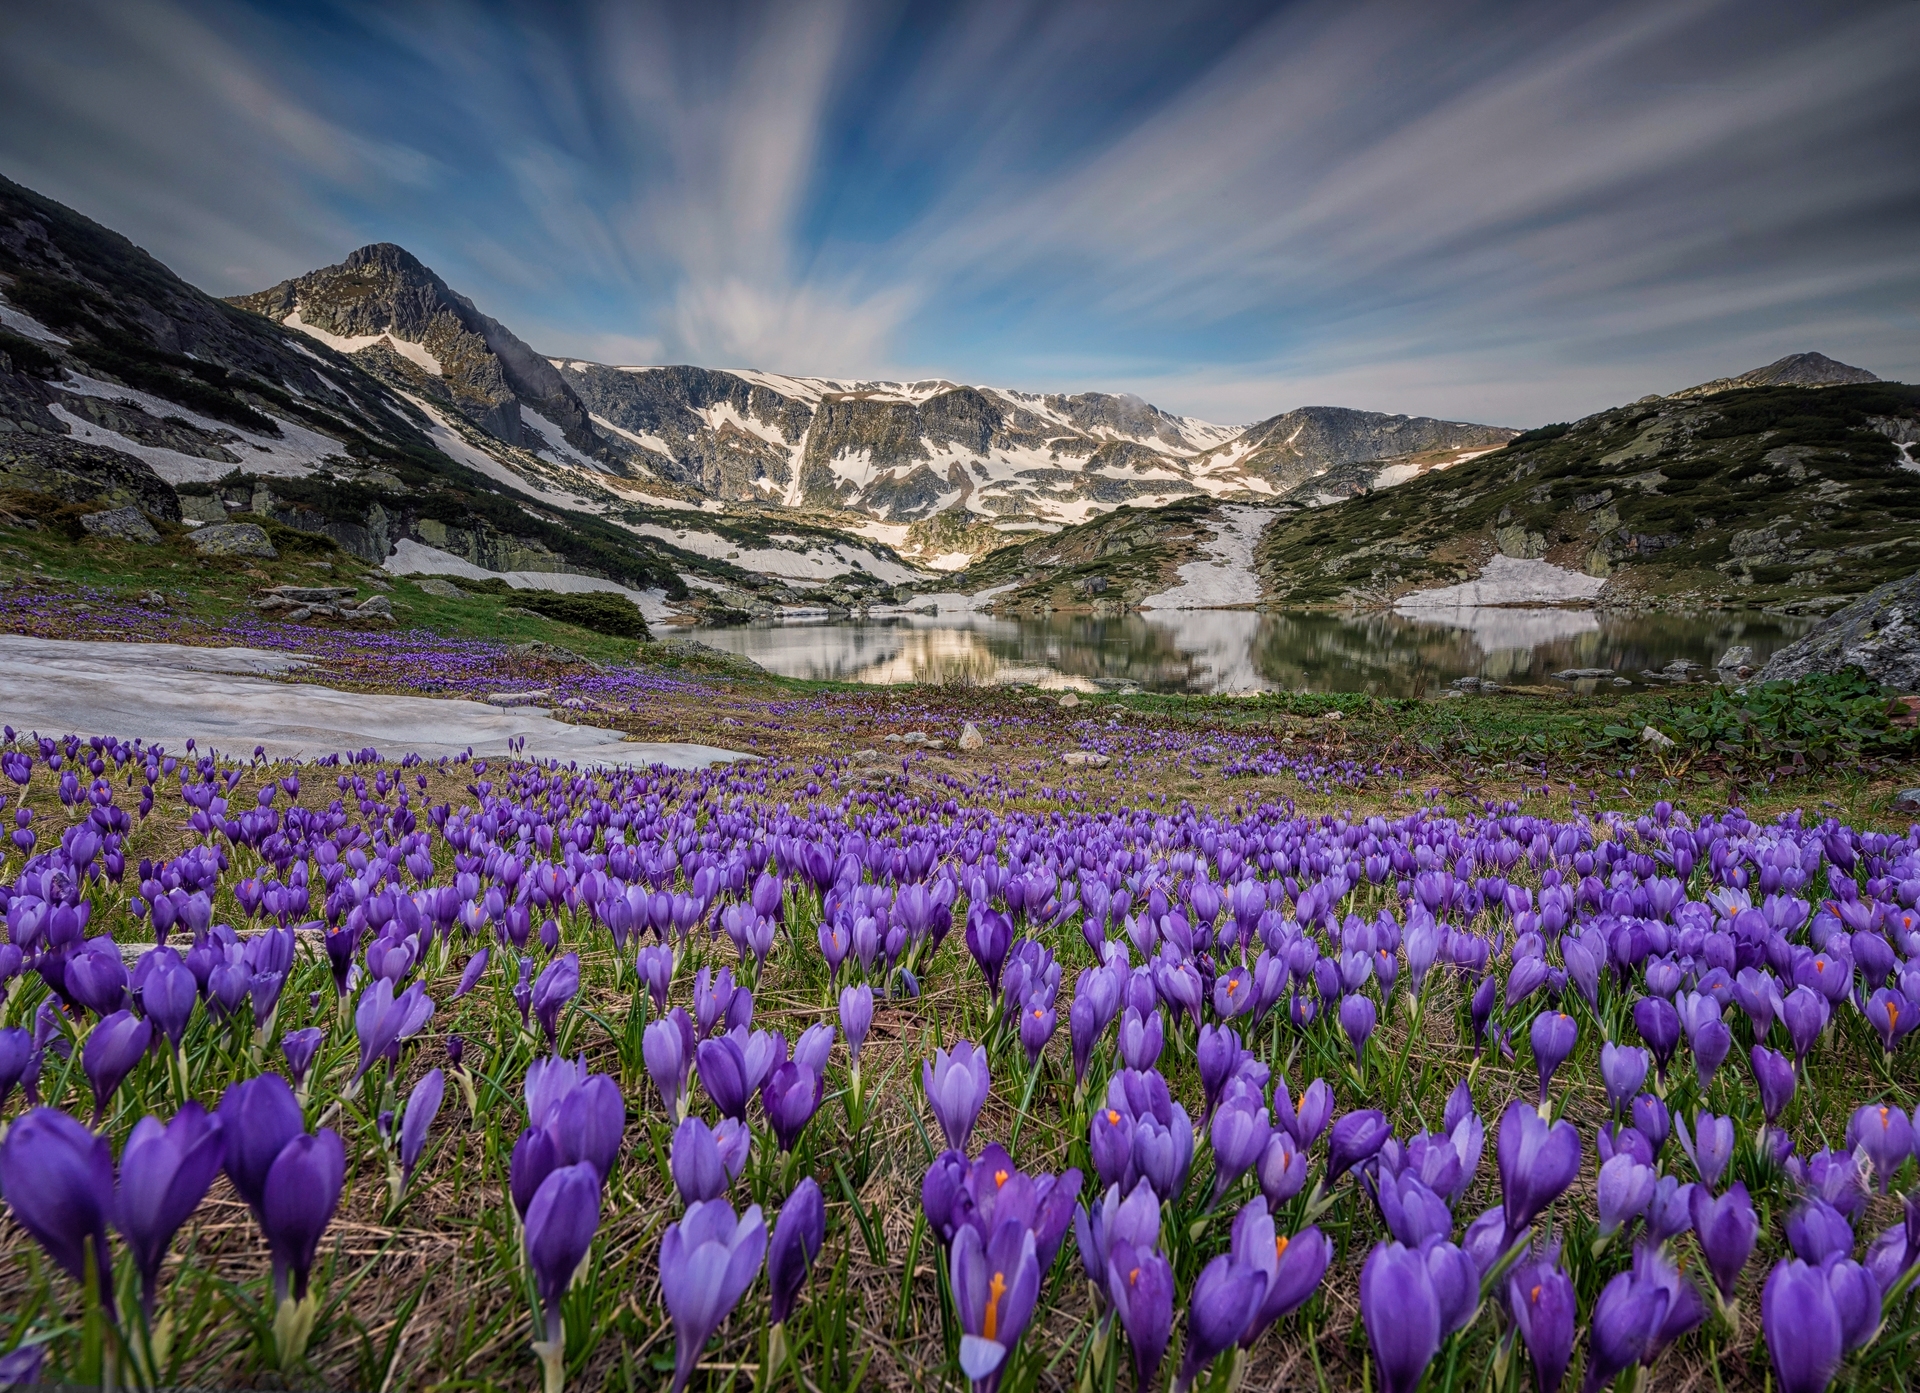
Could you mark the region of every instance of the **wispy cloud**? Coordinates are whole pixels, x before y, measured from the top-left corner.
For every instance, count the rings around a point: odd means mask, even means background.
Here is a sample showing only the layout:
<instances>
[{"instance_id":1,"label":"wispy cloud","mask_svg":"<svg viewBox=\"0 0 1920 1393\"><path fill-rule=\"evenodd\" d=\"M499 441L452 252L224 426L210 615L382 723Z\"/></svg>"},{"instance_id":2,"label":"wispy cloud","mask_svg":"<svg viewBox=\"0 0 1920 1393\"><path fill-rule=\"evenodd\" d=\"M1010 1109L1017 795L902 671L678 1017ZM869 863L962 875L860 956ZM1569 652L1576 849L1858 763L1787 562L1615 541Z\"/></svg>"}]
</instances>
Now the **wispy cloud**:
<instances>
[{"instance_id":1,"label":"wispy cloud","mask_svg":"<svg viewBox=\"0 0 1920 1393\"><path fill-rule=\"evenodd\" d=\"M1247 420L1311 400L1527 423L1718 375L1810 346L1893 376L1920 376L1920 175L1908 147L1920 110L1910 65L1920 21L1912 0L1681 0L1511 5L1485 0L1203 0L1177 7L1132 0L656 4L457 0L399 8L377 0L247 6L236 0L73 0L23 16L0 51L0 166L124 230L212 290L253 289L378 237L405 242L480 304L550 351L629 361L695 361L847 376L932 375L1042 387L1133 389L1178 410Z\"/></svg>"}]
</instances>

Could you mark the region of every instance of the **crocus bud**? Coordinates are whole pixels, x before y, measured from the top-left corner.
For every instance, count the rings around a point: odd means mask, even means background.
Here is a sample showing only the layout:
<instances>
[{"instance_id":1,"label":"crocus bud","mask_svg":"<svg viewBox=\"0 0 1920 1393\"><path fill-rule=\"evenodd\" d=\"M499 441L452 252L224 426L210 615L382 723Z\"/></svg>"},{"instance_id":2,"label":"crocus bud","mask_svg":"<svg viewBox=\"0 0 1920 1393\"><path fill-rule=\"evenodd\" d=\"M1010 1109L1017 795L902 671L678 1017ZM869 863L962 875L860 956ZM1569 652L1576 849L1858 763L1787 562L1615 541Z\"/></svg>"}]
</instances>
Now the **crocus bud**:
<instances>
[{"instance_id":1,"label":"crocus bud","mask_svg":"<svg viewBox=\"0 0 1920 1393\"><path fill-rule=\"evenodd\" d=\"M825 1228L824 1200L818 1185L810 1175L802 1179L784 1203L775 1224L766 1257L770 1294L770 1321L776 1325L785 1321L823 1243Z\"/></svg>"}]
</instances>

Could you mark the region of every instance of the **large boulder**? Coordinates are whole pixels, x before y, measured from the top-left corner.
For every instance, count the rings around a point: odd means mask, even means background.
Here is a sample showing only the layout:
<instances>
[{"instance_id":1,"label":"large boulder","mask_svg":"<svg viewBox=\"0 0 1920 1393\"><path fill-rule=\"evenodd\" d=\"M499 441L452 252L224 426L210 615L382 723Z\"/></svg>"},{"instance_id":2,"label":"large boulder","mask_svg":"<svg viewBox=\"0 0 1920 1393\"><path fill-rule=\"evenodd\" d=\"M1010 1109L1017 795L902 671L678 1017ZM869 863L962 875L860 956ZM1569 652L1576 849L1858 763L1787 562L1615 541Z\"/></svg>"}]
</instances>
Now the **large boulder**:
<instances>
[{"instance_id":1,"label":"large boulder","mask_svg":"<svg viewBox=\"0 0 1920 1393\"><path fill-rule=\"evenodd\" d=\"M1817 673L1834 673L1851 666L1861 668L1870 679L1903 692L1920 691L1920 573L1880 587L1832 615L1805 637L1773 654L1759 676L1762 681L1796 679Z\"/></svg>"},{"instance_id":2,"label":"large boulder","mask_svg":"<svg viewBox=\"0 0 1920 1393\"><path fill-rule=\"evenodd\" d=\"M205 526L189 534L189 539L202 555L221 557L260 557L272 559L278 556L265 530L255 523L228 523Z\"/></svg>"}]
</instances>

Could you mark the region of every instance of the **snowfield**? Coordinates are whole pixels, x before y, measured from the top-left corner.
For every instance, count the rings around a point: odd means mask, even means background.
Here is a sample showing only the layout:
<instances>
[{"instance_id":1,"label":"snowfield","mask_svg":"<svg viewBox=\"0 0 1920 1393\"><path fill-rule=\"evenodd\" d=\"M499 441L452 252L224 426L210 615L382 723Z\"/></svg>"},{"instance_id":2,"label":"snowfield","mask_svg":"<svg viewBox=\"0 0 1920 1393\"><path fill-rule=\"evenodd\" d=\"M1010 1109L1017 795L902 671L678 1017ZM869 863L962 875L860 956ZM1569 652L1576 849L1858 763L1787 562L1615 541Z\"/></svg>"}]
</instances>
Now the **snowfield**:
<instances>
[{"instance_id":1,"label":"snowfield","mask_svg":"<svg viewBox=\"0 0 1920 1393\"><path fill-rule=\"evenodd\" d=\"M1255 603L1260 599L1259 579L1254 569L1254 545L1275 515L1271 510L1241 505L1224 505L1215 526L1215 536L1203 545L1203 555L1179 568L1180 585L1142 601L1141 609L1197 609L1222 608Z\"/></svg>"},{"instance_id":2,"label":"snowfield","mask_svg":"<svg viewBox=\"0 0 1920 1393\"><path fill-rule=\"evenodd\" d=\"M1400 613L1506 605L1544 605L1574 603L1595 599L1606 584L1605 580L1537 559L1518 559L1499 554L1490 559L1478 579L1453 586L1413 592L1399 599L1394 608Z\"/></svg>"}]
</instances>

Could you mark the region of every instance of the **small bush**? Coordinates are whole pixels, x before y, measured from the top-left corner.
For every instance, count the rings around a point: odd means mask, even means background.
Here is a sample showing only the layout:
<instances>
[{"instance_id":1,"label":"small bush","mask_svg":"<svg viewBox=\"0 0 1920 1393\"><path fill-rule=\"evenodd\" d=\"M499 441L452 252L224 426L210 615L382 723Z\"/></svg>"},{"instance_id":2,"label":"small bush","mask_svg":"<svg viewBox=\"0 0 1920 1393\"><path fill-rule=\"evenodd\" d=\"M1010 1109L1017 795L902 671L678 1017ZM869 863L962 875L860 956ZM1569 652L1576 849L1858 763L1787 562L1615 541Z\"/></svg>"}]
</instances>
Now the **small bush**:
<instances>
[{"instance_id":1,"label":"small bush","mask_svg":"<svg viewBox=\"0 0 1920 1393\"><path fill-rule=\"evenodd\" d=\"M59 377L61 369L58 357L37 342L0 329L0 354L10 359L15 369L26 374L50 380Z\"/></svg>"}]
</instances>

